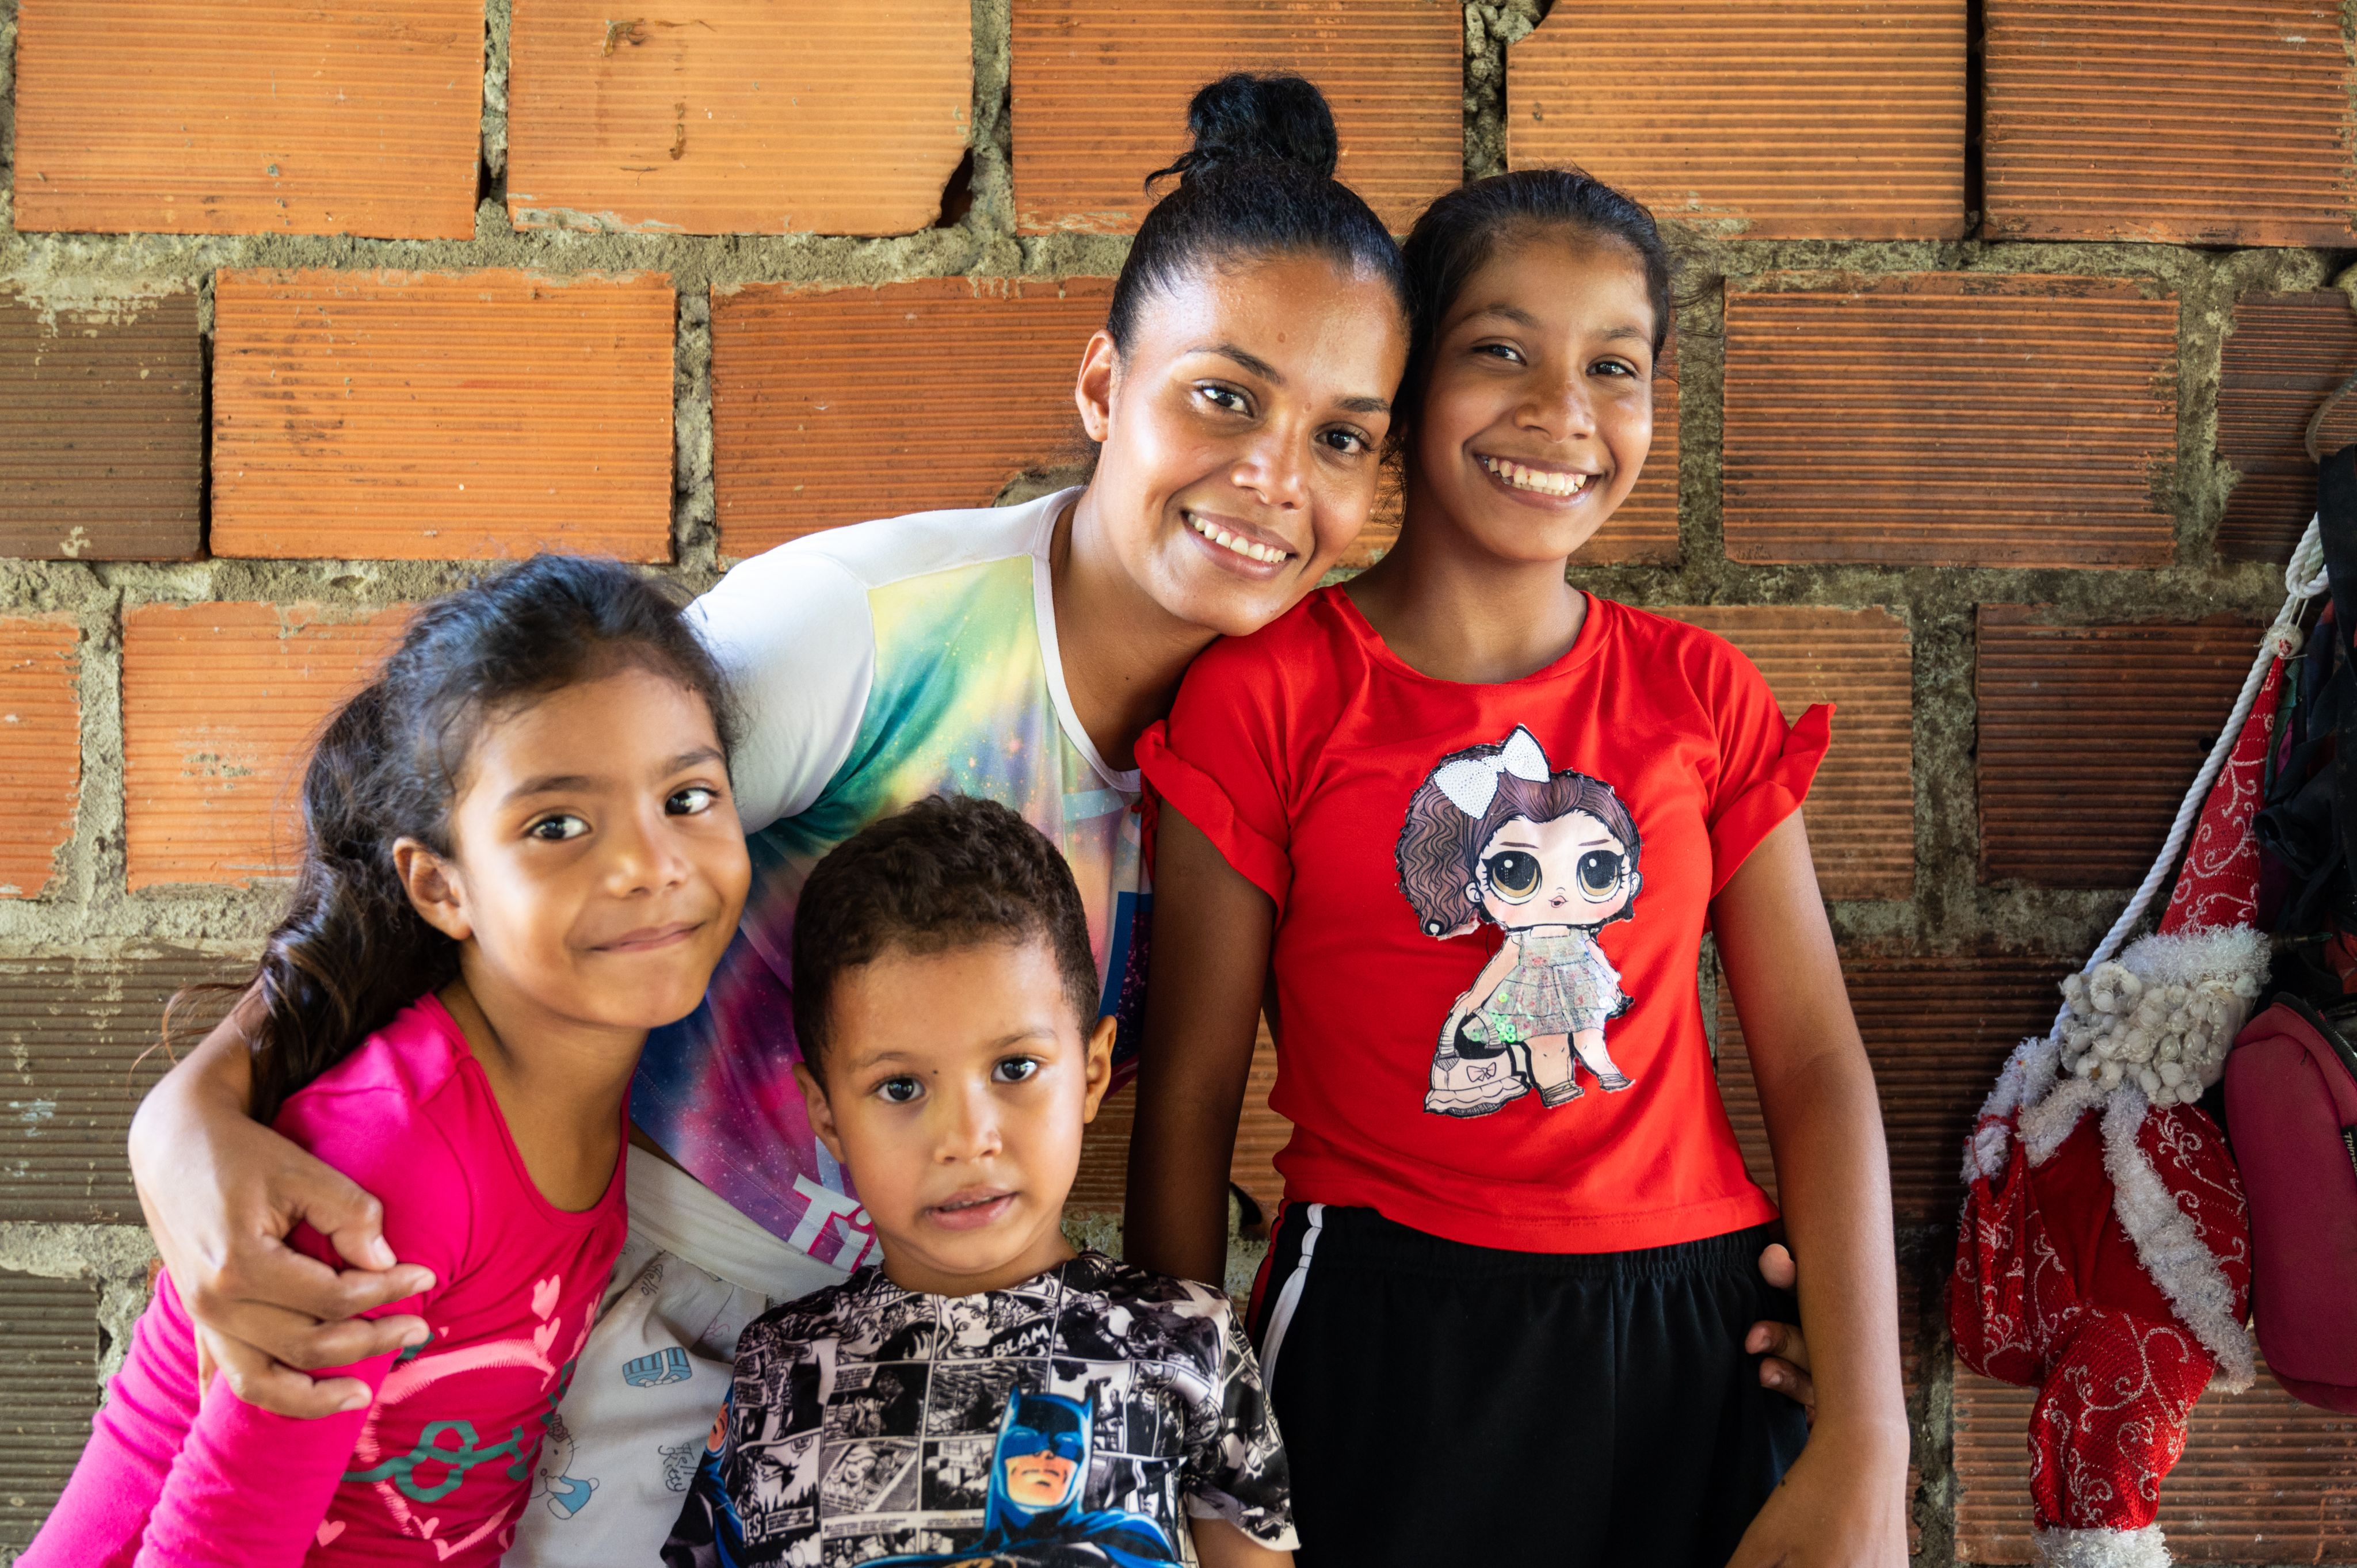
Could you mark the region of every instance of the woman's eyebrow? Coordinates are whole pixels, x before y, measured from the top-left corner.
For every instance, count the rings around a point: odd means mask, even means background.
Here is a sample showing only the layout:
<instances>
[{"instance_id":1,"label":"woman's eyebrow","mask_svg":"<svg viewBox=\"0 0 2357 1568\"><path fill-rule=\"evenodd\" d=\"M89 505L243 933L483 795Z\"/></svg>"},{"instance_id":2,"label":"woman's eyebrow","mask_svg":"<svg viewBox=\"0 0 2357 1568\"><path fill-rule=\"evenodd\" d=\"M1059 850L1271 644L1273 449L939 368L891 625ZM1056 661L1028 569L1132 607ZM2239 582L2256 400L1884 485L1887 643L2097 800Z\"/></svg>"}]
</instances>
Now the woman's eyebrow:
<instances>
[{"instance_id":1,"label":"woman's eyebrow","mask_svg":"<svg viewBox=\"0 0 2357 1568\"><path fill-rule=\"evenodd\" d=\"M1272 384L1282 385L1286 379L1275 368L1257 356L1232 344L1222 343L1196 349L1195 352L1211 354L1225 358Z\"/></svg>"}]
</instances>

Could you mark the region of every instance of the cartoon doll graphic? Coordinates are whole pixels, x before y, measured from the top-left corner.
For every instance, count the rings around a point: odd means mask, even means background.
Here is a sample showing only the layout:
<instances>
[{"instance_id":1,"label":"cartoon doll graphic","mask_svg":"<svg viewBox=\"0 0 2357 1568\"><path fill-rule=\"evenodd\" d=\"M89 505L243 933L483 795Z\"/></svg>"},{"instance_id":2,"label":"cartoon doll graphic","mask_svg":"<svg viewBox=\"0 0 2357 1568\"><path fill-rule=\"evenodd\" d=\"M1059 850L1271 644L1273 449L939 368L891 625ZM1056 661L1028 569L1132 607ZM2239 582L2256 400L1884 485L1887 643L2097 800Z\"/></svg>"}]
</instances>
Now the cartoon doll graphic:
<instances>
[{"instance_id":1,"label":"cartoon doll graphic","mask_svg":"<svg viewBox=\"0 0 2357 1568\"><path fill-rule=\"evenodd\" d=\"M1427 1112L1461 1117L1488 1115L1535 1088L1550 1109L1583 1096L1577 1071L1583 1066L1607 1093L1631 1086L1606 1047L1605 1026L1632 1004L1594 938L1604 924L1633 918L1641 843L1631 814L1607 782L1576 771L1553 771L1534 736L1519 725L1502 744L1472 746L1445 757L1413 795L1395 855L1403 889L1426 935L1443 940L1473 931L1484 919L1503 931L1504 944L1452 1006L1440 1033L1425 1103Z\"/></svg>"},{"instance_id":2,"label":"cartoon doll graphic","mask_svg":"<svg viewBox=\"0 0 2357 1568\"><path fill-rule=\"evenodd\" d=\"M1082 1507L1093 1448L1093 1401L1017 1390L1010 1392L992 1458L985 1526L981 1538L962 1551L879 1559L878 1568L1136 1568L1179 1561L1170 1539L1158 1523L1145 1515L1115 1509L1090 1510Z\"/></svg>"}]
</instances>

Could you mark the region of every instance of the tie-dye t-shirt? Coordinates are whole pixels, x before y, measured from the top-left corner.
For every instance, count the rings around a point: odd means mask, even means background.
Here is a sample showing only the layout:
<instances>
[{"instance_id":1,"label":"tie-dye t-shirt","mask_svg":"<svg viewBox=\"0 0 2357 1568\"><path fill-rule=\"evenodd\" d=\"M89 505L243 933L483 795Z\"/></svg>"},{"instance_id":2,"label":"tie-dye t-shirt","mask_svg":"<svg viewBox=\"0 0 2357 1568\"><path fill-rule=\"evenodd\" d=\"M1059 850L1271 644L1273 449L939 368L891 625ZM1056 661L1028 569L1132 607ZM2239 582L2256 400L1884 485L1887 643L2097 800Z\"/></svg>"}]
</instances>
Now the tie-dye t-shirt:
<instances>
[{"instance_id":1,"label":"tie-dye t-shirt","mask_svg":"<svg viewBox=\"0 0 2357 1568\"><path fill-rule=\"evenodd\" d=\"M736 689L741 733L732 768L753 865L753 885L740 929L694 1015L651 1036L633 1092L632 1116L682 1165L753 1219L815 1258L849 1269L869 1252L874 1238L847 1179L812 1133L791 1069L800 1058L791 1017L791 945L797 897L814 863L865 825L932 793L989 797L1018 811L1063 850L1082 891L1103 979L1101 1009L1121 1018L1116 1063L1133 1060L1143 987L1148 897L1142 854L1137 774L1106 767L1071 711L1057 649L1047 553L1057 519L1078 492L1068 490L1016 507L917 514L805 536L737 566L693 611Z\"/></svg>"}]
</instances>

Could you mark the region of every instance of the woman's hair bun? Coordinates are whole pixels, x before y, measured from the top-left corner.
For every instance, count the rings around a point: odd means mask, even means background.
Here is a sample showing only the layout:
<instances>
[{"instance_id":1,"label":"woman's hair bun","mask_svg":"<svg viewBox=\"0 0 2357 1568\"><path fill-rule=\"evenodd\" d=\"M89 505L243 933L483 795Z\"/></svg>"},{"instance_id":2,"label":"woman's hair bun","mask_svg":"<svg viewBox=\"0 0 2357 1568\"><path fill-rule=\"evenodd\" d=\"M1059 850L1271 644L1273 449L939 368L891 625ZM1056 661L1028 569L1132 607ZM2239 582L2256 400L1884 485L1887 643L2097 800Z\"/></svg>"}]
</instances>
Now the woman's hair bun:
<instances>
[{"instance_id":1,"label":"woman's hair bun","mask_svg":"<svg viewBox=\"0 0 2357 1568\"><path fill-rule=\"evenodd\" d=\"M1222 165L1257 159L1288 165L1317 179L1331 179L1339 164L1339 141L1331 112L1321 91L1307 79L1291 74L1258 75L1236 71L1200 87L1189 103L1188 119L1193 147L1169 166L1149 177L1148 183L1174 173L1183 180Z\"/></svg>"}]
</instances>

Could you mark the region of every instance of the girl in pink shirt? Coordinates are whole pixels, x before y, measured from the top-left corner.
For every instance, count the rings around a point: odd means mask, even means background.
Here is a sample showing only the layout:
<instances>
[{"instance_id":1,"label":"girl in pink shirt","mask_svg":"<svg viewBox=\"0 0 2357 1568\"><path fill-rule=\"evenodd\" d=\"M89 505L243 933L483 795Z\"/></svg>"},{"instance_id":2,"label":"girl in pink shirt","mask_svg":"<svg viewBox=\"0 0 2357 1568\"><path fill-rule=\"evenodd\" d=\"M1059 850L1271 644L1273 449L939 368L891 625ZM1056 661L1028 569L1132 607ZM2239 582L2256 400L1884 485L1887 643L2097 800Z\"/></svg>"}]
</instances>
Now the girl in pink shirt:
<instances>
[{"instance_id":1,"label":"girl in pink shirt","mask_svg":"<svg viewBox=\"0 0 2357 1568\"><path fill-rule=\"evenodd\" d=\"M645 1034L693 1009L737 924L749 872L726 775L727 721L719 676L666 588L613 563L543 556L425 607L373 682L328 721L304 776L305 848L292 899L246 994L253 1113L382 1197L387 1242L433 1273L432 1287L383 1311L422 1316L427 1330L404 1350L339 1370L366 1388L339 1416L310 1422L267 1414L201 1375L190 1321L168 1275L161 1278L69 1488L20 1562L27 1568L104 1564L495 1563L512 1538L541 1444L624 1238L624 1101ZM332 1265L328 1239L298 1229L299 1244Z\"/></svg>"}]
</instances>

